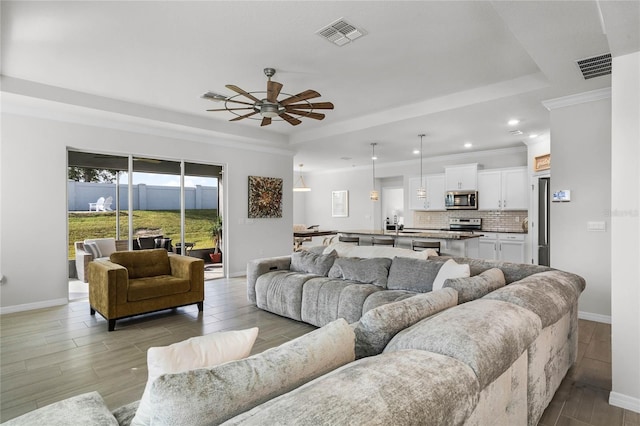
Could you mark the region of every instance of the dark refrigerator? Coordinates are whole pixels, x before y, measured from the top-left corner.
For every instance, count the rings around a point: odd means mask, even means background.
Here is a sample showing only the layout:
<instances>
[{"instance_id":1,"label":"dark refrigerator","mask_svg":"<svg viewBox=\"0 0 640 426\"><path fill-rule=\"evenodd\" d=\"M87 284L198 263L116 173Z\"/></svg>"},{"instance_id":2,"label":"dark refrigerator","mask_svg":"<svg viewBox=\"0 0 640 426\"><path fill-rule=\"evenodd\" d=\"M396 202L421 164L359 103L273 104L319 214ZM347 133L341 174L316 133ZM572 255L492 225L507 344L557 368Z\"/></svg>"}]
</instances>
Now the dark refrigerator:
<instances>
[{"instance_id":1,"label":"dark refrigerator","mask_svg":"<svg viewBox=\"0 0 640 426\"><path fill-rule=\"evenodd\" d=\"M551 200L550 183L550 177L538 178L538 264L541 265L550 266L550 204Z\"/></svg>"}]
</instances>

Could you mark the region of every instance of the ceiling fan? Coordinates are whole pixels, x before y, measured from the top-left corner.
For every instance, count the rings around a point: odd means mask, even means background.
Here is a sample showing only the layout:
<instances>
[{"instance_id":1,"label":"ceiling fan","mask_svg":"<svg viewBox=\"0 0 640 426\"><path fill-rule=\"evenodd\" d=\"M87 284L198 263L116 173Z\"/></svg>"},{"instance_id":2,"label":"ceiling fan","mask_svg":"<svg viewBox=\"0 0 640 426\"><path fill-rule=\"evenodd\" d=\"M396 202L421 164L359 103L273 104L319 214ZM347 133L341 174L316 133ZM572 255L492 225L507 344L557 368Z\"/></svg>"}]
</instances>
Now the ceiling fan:
<instances>
[{"instance_id":1,"label":"ceiling fan","mask_svg":"<svg viewBox=\"0 0 640 426\"><path fill-rule=\"evenodd\" d=\"M260 91L248 92L234 85L226 85L227 88L237 93L237 95L227 96L211 92L205 93L202 98L215 101L225 101L225 107L220 109L210 109L206 111L229 111L237 116L229 121L238 121L246 118L261 119L261 126L271 125L273 119L278 117L294 126L300 124L301 120L292 115L296 115L301 118L306 117L318 120L323 120L326 116L313 110L333 109L334 105L330 102L320 102L312 103L307 100L322 96L316 91L310 89L294 95L281 92L283 85L270 79L276 72L274 68L265 68L264 72L268 79L266 92ZM236 99L241 96L247 98L254 103ZM265 98L260 99L253 94L266 94ZM245 105L245 107L235 107L229 104ZM286 95L284 99L278 100L279 95ZM253 118L255 114L260 114L260 118ZM251 111L247 113L236 112L235 111Z\"/></svg>"}]
</instances>

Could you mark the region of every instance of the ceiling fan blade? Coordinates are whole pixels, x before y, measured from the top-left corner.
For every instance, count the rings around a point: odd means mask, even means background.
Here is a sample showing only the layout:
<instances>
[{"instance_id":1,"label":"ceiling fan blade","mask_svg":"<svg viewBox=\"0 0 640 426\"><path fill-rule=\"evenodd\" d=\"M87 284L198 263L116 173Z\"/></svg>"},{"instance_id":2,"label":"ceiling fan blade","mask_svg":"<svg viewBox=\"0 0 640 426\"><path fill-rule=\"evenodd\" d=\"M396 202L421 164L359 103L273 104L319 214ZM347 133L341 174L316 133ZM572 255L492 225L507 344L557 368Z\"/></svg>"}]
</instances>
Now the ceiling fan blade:
<instances>
[{"instance_id":1,"label":"ceiling fan blade","mask_svg":"<svg viewBox=\"0 0 640 426\"><path fill-rule=\"evenodd\" d=\"M283 113L279 115L281 117L292 125L294 125L294 126L299 124L303 122L285 113Z\"/></svg>"},{"instance_id":2,"label":"ceiling fan blade","mask_svg":"<svg viewBox=\"0 0 640 426\"><path fill-rule=\"evenodd\" d=\"M286 108L301 109L334 109L334 105L330 102L319 102L317 103L307 103L292 105L291 105Z\"/></svg>"},{"instance_id":3,"label":"ceiling fan blade","mask_svg":"<svg viewBox=\"0 0 640 426\"><path fill-rule=\"evenodd\" d=\"M277 98L283 86L281 83L269 80L267 83L267 100L270 102L275 103L277 102Z\"/></svg>"},{"instance_id":4,"label":"ceiling fan blade","mask_svg":"<svg viewBox=\"0 0 640 426\"><path fill-rule=\"evenodd\" d=\"M240 116L234 118L228 121L237 121L241 120L245 118L247 118L254 115L258 113L258 111L253 111L253 112Z\"/></svg>"},{"instance_id":5,"label":"ceiling fan blade","mask_svg":"<svg viewBox=\"0 0 640 426\"><path fill-rule=\"evenodd\" d=\"M273 120L269 117L265 117L262 119L261 126L263 126L270 125L272 121Z\"/></svg>"},{"instance_id":6,"label":"ceiling fan blade","mask_svg":"<svg viewBox=\"0 0 640 426\"><path fill-rule=\"evenodd\" d=\"M301 111L293 109L286 108L286 112L292 114L300 115L306 117L312 118L317 120L321 120L325 118L325 114L317 113L309 111Z\"/></svg>"},{"instance_id":7,"label":"ceiling fan blade","mask_svg":"<svg viewBox=\"0 0 640 426\"><path fill-rule=\"evenodd\" d=\"M250 99L254 101L255 102L259 102L260 100L254 96L240 88L234 85L226 85L225 87Z\"/></svg>"},{"instance_id":8,"label":"ceiling fan blade","mask_svg":"<svg viewBox=\"0 0 640 426\"><path fill-rule=\"evenodd\" d=\"M251 106L255 105L254 104L246 102L230 99L228 99L224 102L228 102L240 104Z\"/></svg>"},{"instance_id":9,"label":"ceiling fan blade","mask_svg":"<svg viewBox=\"0 0 640 426\"><path fill-rule=\"evenodd\" d=\"M317 92L313 90L308 90L292 96L281 101L279 103L284 106L297 102L318 97L322 96Z\"/></svg>"},{"instance_id":10,"label":"ceiling fan blade","mask_svg":"<svg viewBox=\"0 0 640 426\"><path fill-rule=\"evenodd\" d=\"M254 108L252 107L244 107L242 108L229 108L213 109L209 109L205 111L223 111L242 110L250 110Z\"/></svg>"}]
</instances>

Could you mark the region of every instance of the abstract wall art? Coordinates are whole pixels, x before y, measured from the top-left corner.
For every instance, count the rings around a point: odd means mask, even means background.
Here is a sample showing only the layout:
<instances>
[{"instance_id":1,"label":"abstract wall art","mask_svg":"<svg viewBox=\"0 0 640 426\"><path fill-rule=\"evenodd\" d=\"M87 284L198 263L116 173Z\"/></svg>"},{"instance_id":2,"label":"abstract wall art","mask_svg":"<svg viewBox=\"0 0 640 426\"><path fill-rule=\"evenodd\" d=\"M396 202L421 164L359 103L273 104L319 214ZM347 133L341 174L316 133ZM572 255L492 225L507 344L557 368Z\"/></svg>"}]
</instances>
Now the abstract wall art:
<instances>
[{"instance_id":1,"label":"abstract wall art","mask_svg":"<svg viewBox=\"0 0 640 426\"><path fill-rule=\"evenodd\" d=\"M248 218L282 218L282 202L283 180L279 178L261 177L255 176L248 176Z\"/></svg>"}]
</instances>

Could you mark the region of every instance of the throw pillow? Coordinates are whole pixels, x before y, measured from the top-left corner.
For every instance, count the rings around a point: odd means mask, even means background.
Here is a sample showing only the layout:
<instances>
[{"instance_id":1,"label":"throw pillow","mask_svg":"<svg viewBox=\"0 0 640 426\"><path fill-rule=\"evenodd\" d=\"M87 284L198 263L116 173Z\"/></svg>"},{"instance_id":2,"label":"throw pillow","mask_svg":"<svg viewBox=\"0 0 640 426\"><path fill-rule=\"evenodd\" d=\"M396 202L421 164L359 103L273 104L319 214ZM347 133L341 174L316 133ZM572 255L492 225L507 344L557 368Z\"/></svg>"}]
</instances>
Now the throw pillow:
<instances>
[{"instance_id":1,"label":"throw pillow","mask_svg":"<svg viewBox=\"0 0 640 426\"><path fill-rule=\"evenodd\" d=\"M365 259L355 258L337 258L328 275L331 278L340 278L354 281L366 284L373 284L383 288L387 288L387 282L389 273L389 269L391 265L391 259L385 258L369 258Z\"/></svg>"},{"instance_id":2,"label":"throw pillow","mask_svg":"<svg viewBox=\"0 0 640 426\"><path fill-rule=\"evenodd\" d=\"M478 275L465 278L450 278L446 280L443 285L444 288L452 288L458 291L458 304L465 303L480 298L493 291L505 285L505 279L504 274L500 268L493 268L485 271Z\"/></svg>"},{"instance_id":3,"label":"throw pillow","mask_svg":"<svg viewBox=\"0 0 640 426\"><path fill-rule=\"evenodd\" d=\"M458 302L457 292L453 289L447 288L431 292L416 295L403 300L386 304L367 311L355 325L356 347L356 358L380 354L388 343L397 333L434 314L450 307L456 306Z\"/></svg>"},{"instance_id":4,"label":"throw pillow","mask_svg":"<svg viewBox=\"0 0 640 426\"><path fill-rule=\"evenodd\" d=\"M292 253L290 270L296 272L308 273L317 275L326 276L338 255L336 251L333 251L327 254L319 254L307 251L301 251Z\"/></svg>"},{"instance_id":5,"label":"throw pillow","mask_svg":"<svg viewBox=\"0 0 640 426\"><path fill-rule=\"evenodd\" d=\"M468 264L460 264L456 263L453 259L450 259L444 263L440 269L435 279L434 278L432 289L437 290L442 288L445 281L450 278L462 278L470 276L470 268Z\"/></svg>"},{"instance_id":6,"label":"throw pillow","mask_svg":"<svg viewBox=\"0 0 640 426\"><path fill-rule=\"evenodd\" d=\"M95 242L85 242L83 245L85 251L90 254L92 255L93 259L97 259L98 258L103 257L99 247L98 246Z\"/></svg>"},{"instance_id":7,"label":"throw pillow","mask_svg":"<svg viewBox=\"0 0 640 426\"><path fill-rule=\"evenodd\" d=\"M425 293L432 290L433 283L438 273L442 267L443 263L424 259L417 259L401 257L395 257L391 264L388 280L388 288L394 290L405 290Z\"/></svg>"},{"instance_id":8,"label":"throw pillow","mask_svg":"<svg viewBox=\"0 0 640 426\"><path fill-rule=\"evenodd\" d=\"M354 360L354 333L347 321L341 318L289 342L244 359L219 365L213 368L192 370L184 373L163 375L155 381L151 391L152 415L152 424L174 425L179 424L194 426L220 424L237 415L298 387Z\"/></svg>"},{"instance_id":9,"label":"throw pillow","mask_svg":"<svg viewBox=\"0 0 640 426\"><path fill-rule=\"evenodd\" d=\"M248 356L257 337L258 327L245 330L221 332L192 338L164 347L152 347L147 350L148 380L135 416L131 422L132 426L150 425L153 411L150 399L152 384L159 377L164 374L185 372L193 369L210 367L230 361L244 358Z\"/></svg>"}]
</instances>

